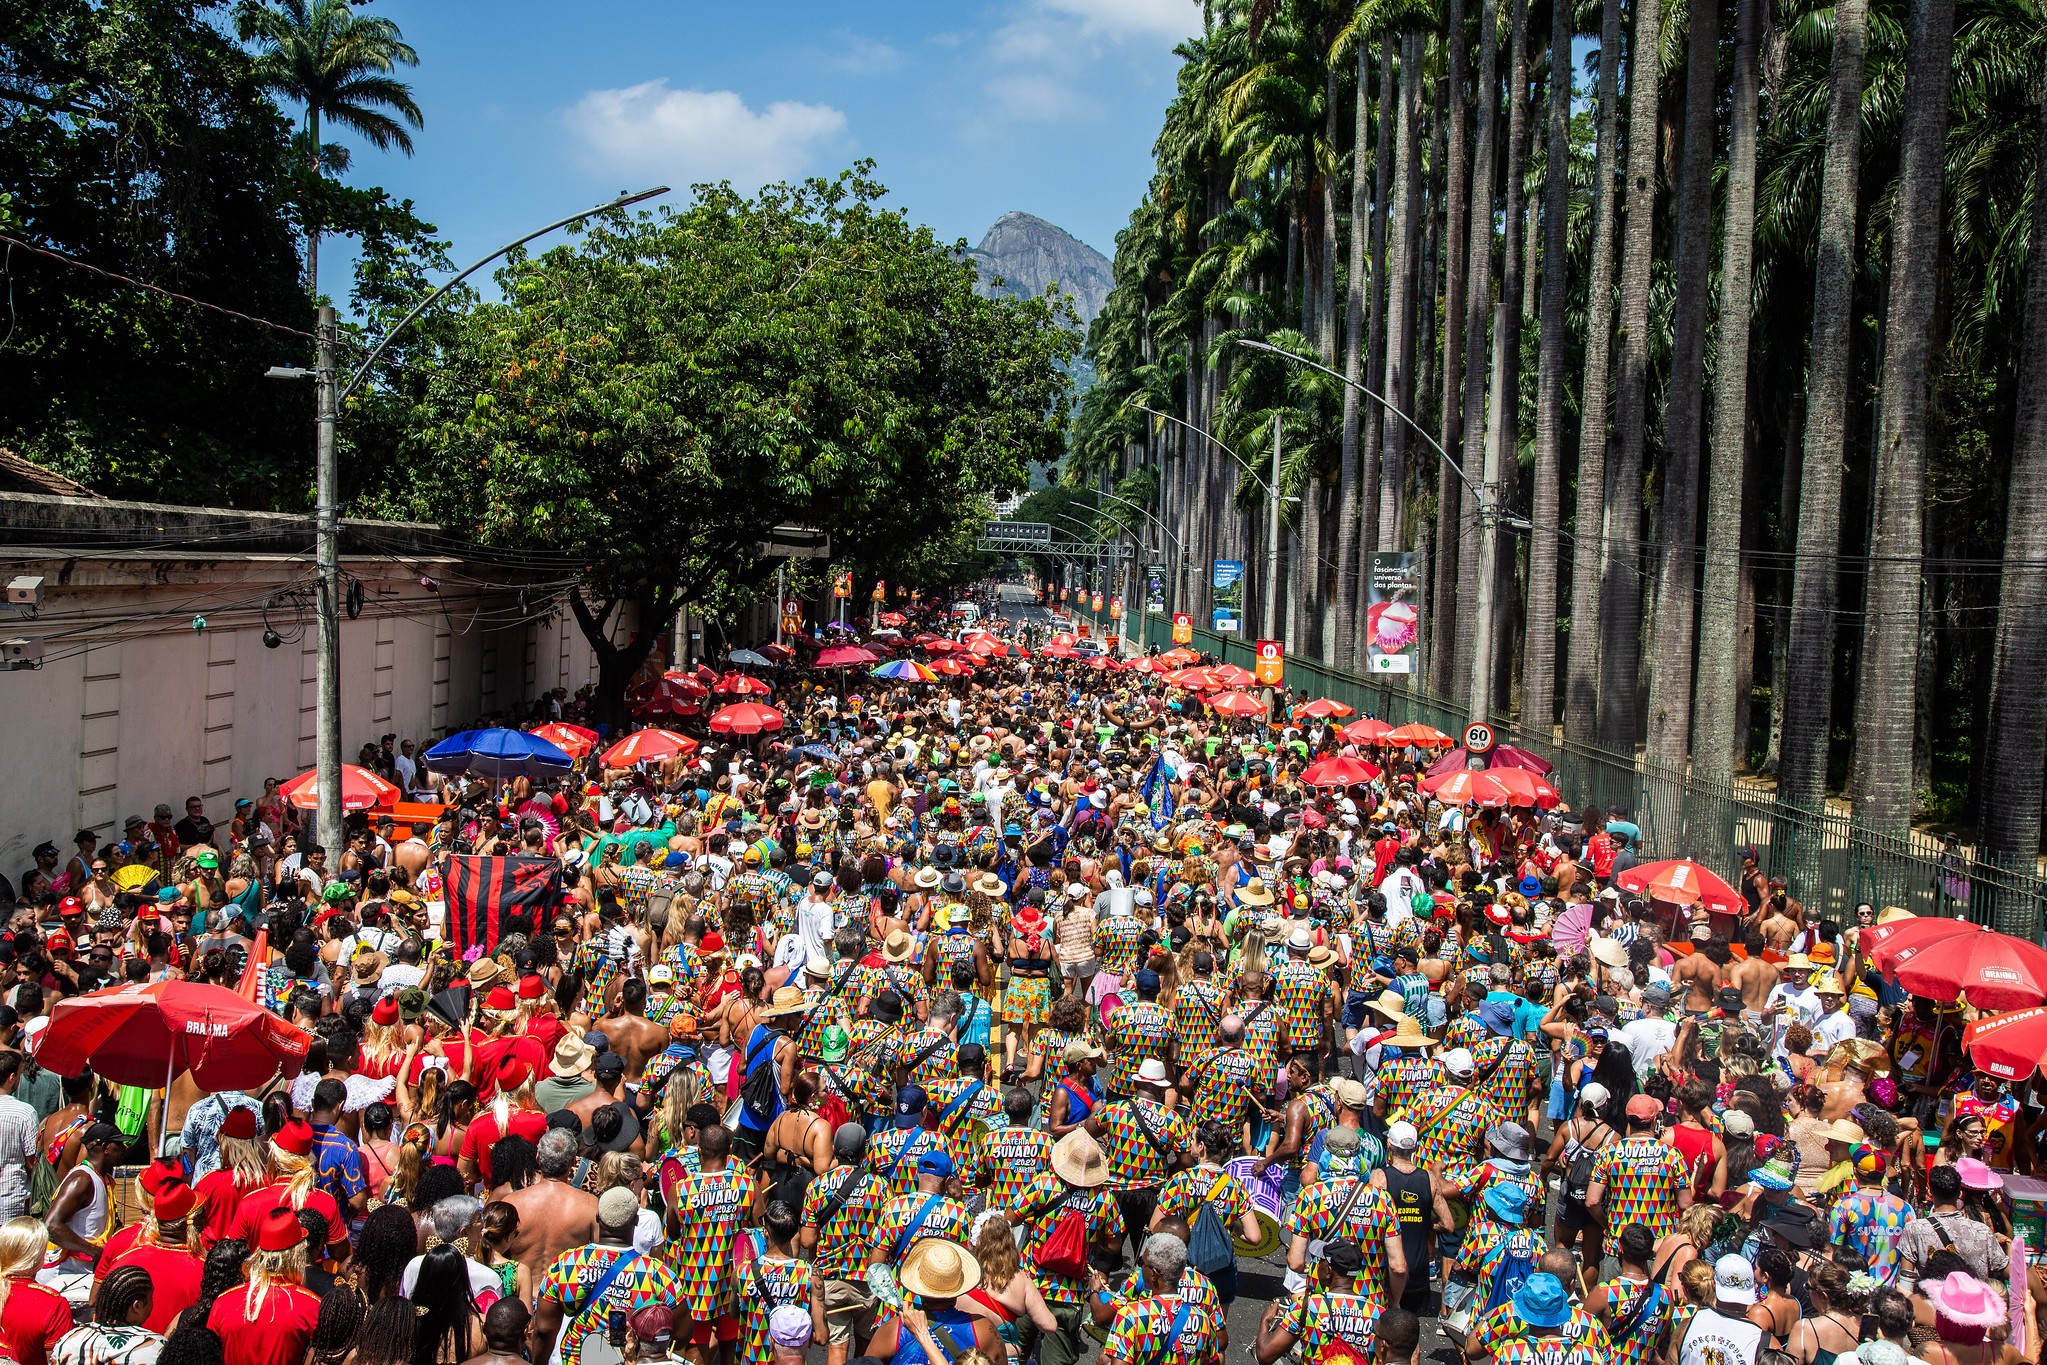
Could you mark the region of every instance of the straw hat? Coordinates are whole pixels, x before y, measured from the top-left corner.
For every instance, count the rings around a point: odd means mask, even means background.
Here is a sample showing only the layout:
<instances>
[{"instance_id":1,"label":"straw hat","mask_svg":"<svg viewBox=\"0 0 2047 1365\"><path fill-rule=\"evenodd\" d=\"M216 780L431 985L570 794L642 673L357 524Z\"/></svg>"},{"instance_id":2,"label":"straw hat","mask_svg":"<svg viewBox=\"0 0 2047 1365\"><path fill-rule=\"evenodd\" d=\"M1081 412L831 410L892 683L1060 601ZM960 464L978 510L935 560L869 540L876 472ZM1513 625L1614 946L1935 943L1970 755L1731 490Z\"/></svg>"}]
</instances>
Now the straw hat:
<instances>
[{"instance_id":1,"label":"straw hat","mask_svg":"<svg viewBox=\"0 0 2047 1365\"><path fill-rule=\"evenodd\" d=\"M1836 1119L1821 1135L1826 1142L1839 1142L1851 1146L1865 1142L1867 1137L1865 1131L1858 1125L1848 1119Z\"/></svg>"},{"instance_id":2,"label":"straw hat","mask_svg":"<svg viewBox=\"0 0 2047 1365\"><path fill-rule=\"evenodd\" d=\"M1411 1016L1397 1015L1392 1019L1396 1030L1393 1036L1381 1040L1381 1044L1406 1048L1420 1048L1434 1045L1436 1040L1426 1035L1420 1023Z\"/></svg>"},{"instance_id":3,"label":"straw hat","mask_svg":"<svg viewBox=\"0 0 2047 1365\"><path fill-rule=\"evenodd\" d=\"M926 866L917 871L913 879L914 885L920 889L927 890L935 889L941 884L941 873L934 867Z\"/></svg>"},{"instance_id":4,"label":"straw hat","mask_svg":"<svg viewBox=\"0 0 2047 1365\"><path fill-rule=\"evenodd\" d=\"M1879 926L1917 917L1914 913L1902 907L1896 906L1888 906L1881 910L1876 921Z\"/></svg>"},{"instance_id":5,"label":"straw hat","mask_svg":"<svg viewBox=\"0 0 2047 1365\"><path fill-rule=\"evenodd\" d=\"M573 1035L565 1035L558 1043L549 1064L549 1070L555 1077L574 1078L590 1068L596 1055L594 1046Z\"/></svg>"},{"instance_id":6,"label":"straw hat","mask_svg":"<svg viewBox=\"0 0 2047 1365\"><path fill-rule=\"evenodd\" d=\"M467 976L474 991L481 993L499 982L504 976L503 970L494 957L483 957L468 965Z\"/></svg>"},{"instance_id":7,"label":"straw hat","mask_svg":"<svg viewBox=\"0 0 2047 1365\"><path fill-rule=\"evenodd\" d=\"M1274 895L1262 880L1254 878L1244 883L1236 892L1236 898L1240 904L1255 906L1270 906L1274 900Z\"/></svg>"},{"instance_id":8,"label":"straw hat","mask_svg":"<svg viewBox=\"0 0 2047 1365\"><path fill-rule=\"evenodd\" d=\"M1383 992L1374 1000L1367 1002L1365 1007L1376 1012L1397 1023L1404 1021L1412 1022L1406 1013L1404 996L1398 991L1388 990Z\"/></svg>"},{"instance_id":9,"label":"straw hat","mask_svg":"<svg viewBox=\"0 0 2047 1365\"><path fill-rule=\"evenodd\" d=\"M965 1246L939 1237L927 1237L914 1244L897 1267L896 1277L903 1290L923 1298L954 1299L969 1293L981 1282L982 1272L979 1262Z\"/></svg>"},{"instance_id":10,"label":"straw hat","mask_svg":"<svg viewBox=\"0 0 2047 1365\"><path fill-rule=\"evenodd\" d=\"M774 992L770 1005L757 1011L761 1017L777 1017L806 1012L811 1008L811 1004L802 988L794 986L781 986Z\"/></svg>"},{"instance_id":11,"label":"straw hat","mask_svg":"<svg viewBox=\"0 0 2047 1365\"><path fill-rule=\"evenodd\" d=\"M1108 1164L1099 1143L1084 1129L1076 1127L1055 1143L1051 1151L1050 1162L1053 1172L1066 1184L1081 1188L1094 1188L1105 1184L1109 1178Z\"/></svg>"},{"instance_id":12,"label":"straw hat","mask_svg":"<svg viewBox=\"0 0 2047 1365\"><path fill-rule=\"evenodd\" d=\"M981 874L973 885L973 889L985 896L1000 897L1007 892L1000 878L991 872Z\"/></svg>"},{"instance_id":13,"label":"straw hat","mask_svg":"<svg viewBox=\"0 0 2047 1365\"><path fill-rule=\"evenodd\" d=\"M908 962L912 956L915 948L913 937L906 931L898 930L891 932L885 939L883 947L883 958L889 962Z\"/></svg>"},{"instance_id":14,"label":"straw hat","mask_svg":"<svg viewBox=\"0 0 2047 1365\"><path fill-rule=\"evenodd\" d=\"M1853 1038L1838 1043L1828 1051L1822 1069L1829 1074L1824 1079L1837 1080L1851 1067L1866 1072L1872 1076L1887 1075L1890 1070L1890 1058L1881 1045L1872 1040Z\"/></svg>"},{"instance_id":15,"label":"straw hat","mask_svg":"<svg viewBox=\"0 0 2047 1365\"><path fill-rule=\"evenodd\" d=\"M1621 968L1628 966L1629 958L1626 946L1613 938L1595 935L1590 942L1589 952L1593 959L1601 964L1610 968Z\"/></svg>"}]
</instances>

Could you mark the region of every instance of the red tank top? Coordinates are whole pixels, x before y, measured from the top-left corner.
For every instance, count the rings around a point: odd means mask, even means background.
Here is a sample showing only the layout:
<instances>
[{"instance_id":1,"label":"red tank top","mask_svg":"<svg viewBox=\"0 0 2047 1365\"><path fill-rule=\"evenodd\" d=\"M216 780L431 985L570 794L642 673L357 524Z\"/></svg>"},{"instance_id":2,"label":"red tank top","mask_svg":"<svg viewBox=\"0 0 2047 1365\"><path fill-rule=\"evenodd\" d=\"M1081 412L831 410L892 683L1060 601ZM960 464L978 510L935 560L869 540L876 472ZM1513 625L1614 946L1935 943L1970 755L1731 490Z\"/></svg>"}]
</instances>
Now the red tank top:
<instances>
[{"instance_id":1,"label":"red tank top","mask_svg":"<svg viewBox=\"0 0 2047 1365\"><path fill-rule=\"evenodd\" d=\"M1713 1167L1713 1134L1708 1130L1688 1124L1677 1124L1667 1131L1667 1139L1684 1160L1692 1189L1696 1194L1703 1194L1709 1186Z\"/></svg>"}]
</instances>

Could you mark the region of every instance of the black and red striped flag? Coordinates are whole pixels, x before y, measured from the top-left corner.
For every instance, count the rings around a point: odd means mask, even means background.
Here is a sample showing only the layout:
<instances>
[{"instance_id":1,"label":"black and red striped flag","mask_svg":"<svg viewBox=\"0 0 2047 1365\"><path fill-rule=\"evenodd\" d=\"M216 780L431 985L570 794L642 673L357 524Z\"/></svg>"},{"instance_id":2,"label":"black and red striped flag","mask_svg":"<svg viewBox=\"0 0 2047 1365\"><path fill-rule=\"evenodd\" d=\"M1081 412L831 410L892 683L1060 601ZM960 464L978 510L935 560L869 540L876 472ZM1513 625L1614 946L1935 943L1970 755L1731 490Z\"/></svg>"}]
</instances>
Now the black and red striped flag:
<instances>
[{"instance_id":1,"label":"black and red striped flag","mask_svg":"<svg viewBox=\"0 0 2047 1365\"><path fill-rule=\"evenodd\" d=\"M528 909L535 927L544 927L562 899L563 887L560 862L547 856L451 856L447 862L444 886L445 934L461 961L473 945L480 945L486 953L494 951L504 929L505 918L515 910Z\"/></svg>"}]
</instances>

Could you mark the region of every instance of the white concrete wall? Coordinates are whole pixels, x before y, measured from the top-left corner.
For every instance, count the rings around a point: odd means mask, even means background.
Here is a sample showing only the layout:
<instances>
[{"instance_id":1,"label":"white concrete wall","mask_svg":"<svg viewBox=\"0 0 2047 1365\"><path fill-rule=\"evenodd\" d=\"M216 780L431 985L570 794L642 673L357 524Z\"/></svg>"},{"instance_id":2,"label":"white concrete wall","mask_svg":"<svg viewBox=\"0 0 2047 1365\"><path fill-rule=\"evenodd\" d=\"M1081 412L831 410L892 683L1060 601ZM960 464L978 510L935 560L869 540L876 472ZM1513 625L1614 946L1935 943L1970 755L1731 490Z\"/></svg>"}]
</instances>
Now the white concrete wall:
<instances>
[{"instance_id":1,"label":"white concrete wall","mask_svg":"<svg viewBox=\"0 0 2047 1365\"><path fill-rule=\"evenodd\" d=\"M124 817L200 794L212 819L224 823L237 796L259 796L265 777L289 778L313 766L317 655L311 630L273 650L263 647L261 601L268 592L305 581L309 566L289 557L256 557L216 561L56 560L39 563L13 558L9 573L43 573L46 598L38 621L0 621L0 636L33 635L45 639L46 664L41 670L0 673L0 870L17 882L36 843L52 839L69 858L74 831L85 826L117 839ZM492 711L523 705L552 686L574 690L597 675L591 650L570 616L518 623L512 594L478 598L450 586L445 602L422 589L417 577L393 562L349 561L343 567L365 583L367 603L361 618L342 622L342 760L388 731L426 745ZM269 620L282 634L293 634L293 612L273 607ZM192 613L205 612L207 629L192 630Z\"/></svg>"}]
</instances>

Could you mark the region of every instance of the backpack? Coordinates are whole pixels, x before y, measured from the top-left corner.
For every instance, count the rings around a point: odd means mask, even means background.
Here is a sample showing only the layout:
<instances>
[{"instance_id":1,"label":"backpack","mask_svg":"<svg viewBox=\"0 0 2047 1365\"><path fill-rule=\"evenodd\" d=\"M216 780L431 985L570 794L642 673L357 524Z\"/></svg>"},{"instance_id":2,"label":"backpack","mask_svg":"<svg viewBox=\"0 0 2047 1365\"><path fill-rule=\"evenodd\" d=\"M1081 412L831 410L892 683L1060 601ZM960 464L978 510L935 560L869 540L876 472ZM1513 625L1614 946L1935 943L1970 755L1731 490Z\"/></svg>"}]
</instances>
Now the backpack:
<instances>
[{"instance_id":1,"label":"backpack","mask_svg":"<svg viewBox=\"0 0 2047 1365\"><path fill-rule=\"evenodd\" d=\"M1572 1158L1567 1169L1564 1184L1564 1192L1567 1198L1582 1205L1588 1194L1593 1167L1598 1155L1598 1149L1584 1146L1581 1142L1579 1151ZM1593 1130L1594 1134L1606 1128L1602 1121Z\"/></svg>"},{"instance_id":2,"label":"backpack","mask_svg":"<svg viewBox=\"0 0 2047 1365\"><path fill-rule=\"evenodd\" d=\"M1033 1259L1036 1266L1050 1275L1066 1279L1076 1279L1086 1274L1088 1263L1087 1221L1084 1214L1077 1209L1067 1208L1058 1214L1056 1221L1035 1252Z\"/></svg>"},{"instance_id":3,"label":"backpack","mask_svg":"<svg viewBox=\"0 0 2047 1365\"><path fill-rule=\"evenodd\" d=\"M1195 1212L1187 1245L1188 1263L1203 1274L1212 1275L1234 1265L1236 1259L1233 1241L1223 1226L1212 1201L1216 1198L1228 1178L1226 1174L1217 1180Z\"/></svg>"},{"instance_id":4,"label":"backpack","mask_svg":"<svg viewBox=\"0 0 2047 1365\"><path fill-rule=\"evenodd\" d=\"M782 1105L773 1053L777 1035L770 1029L756 1046L749 1049L746 1061L746 1069L739 1093L743 1114L752 1122L747 1126L763 1129L781 1112Z\"/></svg>"},{"instance_id":5,"label":"backpack","mask_svg":"<svg viewBox=\"0 0 2047 1365\"><path fill-rule=\"evenodd\" d=\"M1473 1321L1482 1321L1496 1309L1510 1302L1520 1287L1536 1272L1536 1257L1533 1237L1523 1228L1510 1233L1487 1258L1492 1275L1487 1297Z\"/></svg>"}]
</instances>

